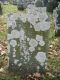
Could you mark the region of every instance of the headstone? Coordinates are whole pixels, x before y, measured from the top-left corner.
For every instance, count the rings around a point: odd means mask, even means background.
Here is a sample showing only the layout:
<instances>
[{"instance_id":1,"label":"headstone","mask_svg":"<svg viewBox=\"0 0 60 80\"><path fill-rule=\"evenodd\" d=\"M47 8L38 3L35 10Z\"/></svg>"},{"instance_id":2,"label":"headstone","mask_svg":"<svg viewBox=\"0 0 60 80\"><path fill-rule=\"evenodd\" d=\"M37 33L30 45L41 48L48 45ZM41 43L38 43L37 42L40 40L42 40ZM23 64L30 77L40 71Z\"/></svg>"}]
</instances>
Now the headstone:
<instances>
[{"instance_id":1,"label":"headstone","mask_svg":"<svg viewBox=\"0 0 60 80\"><path fill-rule=\"evenodd\" d=\"M60 2L58 6L54 11L54 14L53 12L54 17L55 29L55 36L58 36L59 38L60 34Z\"/></svg>"},{"instance_id":2,"label":"headstone","mask_svg":"<svg viewBox=\"0 0 60 80\"><path fill-rule=\"evenodd\" d=\"M53 12L53 11L58 5L58 1L56 0L48 0L47 9L48 12Z\"/></svg>"},{"instance_id":3,"label":"headstone","mask_svg":"<svg viewBox=\"0 0 60 80\"><path fill-rule=\"evenodd\" d=\"M2 6L0 1L0 15L2 15Z\"/></svg>"},{"instance_id":4,"label":"headstone","mask_svg":"<svg viewBox=\"0 0 60 80\"><path fill-rule=\"evenodd\" d=\"M34 73L38 72L39 73L44 73L45 71L45 67L47 63L47 59L48 47L48 35L50 26L50 22L48 20L48 16L46 12L46 7L37 7L34 5L28 5L28 8L27 6L26 11L22 11L19 13L12 13L8 15L8 33L7 37L8 43L8 47L9 63L9 71L12 72L13 72L20 75L23 80L27 80L27 78L29 75L33 75L34 77Z\"/></svg>"}]
</instances>

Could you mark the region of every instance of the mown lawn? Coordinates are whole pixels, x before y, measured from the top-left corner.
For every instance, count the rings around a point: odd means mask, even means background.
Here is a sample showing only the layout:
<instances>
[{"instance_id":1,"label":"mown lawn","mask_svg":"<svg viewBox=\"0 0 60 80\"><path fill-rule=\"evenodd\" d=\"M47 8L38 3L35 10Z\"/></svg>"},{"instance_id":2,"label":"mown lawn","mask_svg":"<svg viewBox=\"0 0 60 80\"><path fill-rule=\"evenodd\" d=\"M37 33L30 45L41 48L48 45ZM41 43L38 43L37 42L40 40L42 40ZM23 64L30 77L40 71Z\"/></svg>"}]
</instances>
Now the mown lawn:
<instances>
[{"instance_id":1,"label":"mown lawn","mask_svg":"<svg viewBox=\"0 0 60 80\"><path fill-rule=\"evenodd\" d=\"M2 9L3 15L0 15L0 41L3 40L7 39L6 38L7 30L7 17L9 13L14 13L18 11L17 8L18 7L10 4L6 5L3 5L2 3Z\"/></svg>"}]
</instances>

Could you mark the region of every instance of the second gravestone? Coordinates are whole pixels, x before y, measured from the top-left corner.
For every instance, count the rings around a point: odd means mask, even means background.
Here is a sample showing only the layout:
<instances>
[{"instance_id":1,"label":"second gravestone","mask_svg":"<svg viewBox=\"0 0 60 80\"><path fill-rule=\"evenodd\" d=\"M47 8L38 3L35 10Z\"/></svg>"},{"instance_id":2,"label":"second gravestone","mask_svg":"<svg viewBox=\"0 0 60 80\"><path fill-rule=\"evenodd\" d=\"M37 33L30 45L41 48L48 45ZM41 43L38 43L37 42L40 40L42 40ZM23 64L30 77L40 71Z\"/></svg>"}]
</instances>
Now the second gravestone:
<instances>
[{"instance_id":1,"label":"second gravestone","mask_svg":"<svg viewBox=\"0 0 60 80\"><path fill-rule=\"evenodd\" d=\"M2 5L0 1L0 15L2 15Z\"/></svg>"},{"instance_id":2,"label":"second gravestone","mask_svg":"<svg viewBox=\"0 0 60 80\"><path fill-rule=\"evenodd\" d=\"M54 18L55 30L55 35L56 37L60 37L60 2L57 8L56 6L56 9L54 11L53 16L54 14Z\"/></svg>"},{"instance_id":3,"label":"second gravestone","mask_svg":"<svg viewBox=\"0 0 60 80\"><path fill-rule=\"evenodd\" d=\"M30 75L32 75L37 72L42 73L44 72L46 63L47 63L47 59L48 47L48 34L50 26L50 22L48 21L48 17L46 11L46 7L36 7L33 5L28 5L28 6L26 10L27 11L22 11L19 13L13 13L8 15L8 33L7 37L8 41L8 47L9 63L9 71L13 72L17 74L21 74L19 75L24 79L22 80L27 80L27 77Z\"/></svg>"}]
</instances>

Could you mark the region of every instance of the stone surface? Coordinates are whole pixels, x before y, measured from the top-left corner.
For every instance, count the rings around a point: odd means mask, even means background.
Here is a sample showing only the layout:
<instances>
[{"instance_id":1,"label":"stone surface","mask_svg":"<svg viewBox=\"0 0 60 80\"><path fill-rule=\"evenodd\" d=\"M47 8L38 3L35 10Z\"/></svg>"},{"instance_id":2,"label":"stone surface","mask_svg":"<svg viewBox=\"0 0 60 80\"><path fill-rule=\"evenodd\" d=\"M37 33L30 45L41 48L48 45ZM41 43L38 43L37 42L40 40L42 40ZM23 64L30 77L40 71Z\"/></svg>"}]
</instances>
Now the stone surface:
<instances>
[{"instance_id":1,"label":"stone surface","mask_svg":"<svg viewBox=\"0 0 60 80\"><path fill-rule=\"evenodd\" d=\"M32 74L38 72L36 71L43 72L45 68L46 67L44 67L47 61L48 44L48 34L50 27L50 22L48 20L48 16L46 12L46 7L38 7L38 8L33 5L28 5L28 6L25 12L23 11L22 11L19 13L12 13L8 15L7 23L8 29L8 33L7 37L8 43L8 47L9 63L9 71L12 71L16 73L16 74L20 74L24 79L25 80L25 77ZM37 68L38 66L39 68L39 69Z\"/></svg>"}]
</instances>

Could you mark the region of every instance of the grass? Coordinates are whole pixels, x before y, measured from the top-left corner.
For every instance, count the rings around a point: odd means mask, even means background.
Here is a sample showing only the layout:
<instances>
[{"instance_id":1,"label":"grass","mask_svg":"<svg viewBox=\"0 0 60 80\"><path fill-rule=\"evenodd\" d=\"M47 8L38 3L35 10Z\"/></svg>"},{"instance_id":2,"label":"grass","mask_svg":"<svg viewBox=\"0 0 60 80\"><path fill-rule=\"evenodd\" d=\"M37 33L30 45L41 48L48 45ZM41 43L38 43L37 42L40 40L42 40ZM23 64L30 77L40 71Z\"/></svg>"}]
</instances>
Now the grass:
<instances>
[{"instance_id":1,"label":"grass","mask_svg":"<svg viewBox=\"0 0 60 80\"><path fill-rule=\"evenodd\" d=\"M0 41L3 40L7 39L6 38L7 30L7 23L6 20L7 22L7 17L9 13L15 13L19 10L17 10L17 6L11 5L12 4L4 5L2 3L2 7L3 15L0 15Z\"/></svg>"},{"instance_id":2,"label":"grass","mask_svg":"<svg viewBox=\"0 0 60 80\"><path fill-rule=\"evenodd\" d=\"M13 13L14 11L14 13L18 11L17 8L18 7L10 4L7 5L3 5L3 14L8 14L12 12Z\"/></svg>"}]
</instances>

